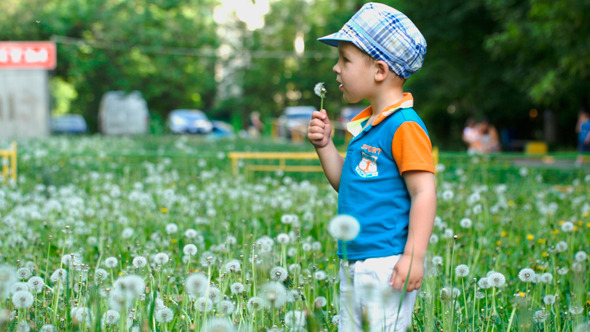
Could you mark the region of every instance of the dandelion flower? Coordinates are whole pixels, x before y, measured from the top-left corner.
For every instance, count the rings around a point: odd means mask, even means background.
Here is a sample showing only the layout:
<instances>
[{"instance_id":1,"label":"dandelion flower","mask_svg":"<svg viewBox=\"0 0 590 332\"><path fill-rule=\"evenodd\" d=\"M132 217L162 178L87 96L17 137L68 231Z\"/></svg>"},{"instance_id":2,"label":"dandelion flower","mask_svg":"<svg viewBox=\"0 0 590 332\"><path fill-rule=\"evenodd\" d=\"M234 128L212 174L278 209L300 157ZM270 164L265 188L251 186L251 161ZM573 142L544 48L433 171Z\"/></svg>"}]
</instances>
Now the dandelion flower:
<instances>
[{"instance_id":1,"label":"dandelion flower","mask_svg":"<svg viewBox=\"0 0 590 332\"><path fill-rule=\"evenodd\" d=\"M223 315L231 315L235 310L235 305L232 301L226 300L222 300L219 305L219 313Z\"/></svg>"},{"instance_id":2,"label":"dandelion flower","mask_svg":"<svg viewBox=\"0 0 590 332\"><path fill-rule=\"evenodd\" d=\"M583 266L580 262L576 261L574 262L573 262L571 267L572 271L576 272L578 273L583 271Z\"/></svg>"},{"instance_id":3,"label":"dandelion flower","mask_svg":"<svg viewBox=\"0 0 590 332\"><path fill-rule=\"evenodd\" d=\"M29 279L32 275L32 273L28 268L24 267L20 268L16 271L17 278L20 280L25 280Z\"/></svg>"},{"instance_id":4,"label":"dandelion flower","mask_svg":"<svg viewBox=\"0 0 590 332\"><path fill-rule=\"evenodd\" d=\"M486 277L482 278L480 278L478 282L478 286L482 289L487 289L491 287L491 284L488 278Z\"/></svg>"},{"instance_id":5,"label":"dandelion flower","mask_svg":"<svg viewBox=\"0 0 590 332\"><path fill-rule=\"evenodd\" d=\"M178 230L178 226L174 223L170 223L165 226L165 230L167 234L173 234L177 232Z\"/></svg>"},{"instance_id":6,"label":"dandelion flower","mask_svg":"<svg viewBox=\"0 0 590 332\"><path fill-rule=\"evenodd\" d=\"M169 255L163 252L159 252L161 253L157 253L154 257L154 262L159 265L163 265L169 262Z\"/></svg>"},{"instance_id":7,"label":"dandelion flower","mask_svg":"<svg viewBox=\"0 0 590 332\"><path fill-rule=\"evenodd\" d=\"M565 221L561 226L561 230L564 232L572 232L574 228L574 224L573 223L569 221Z\"/></svg>"},{"instance_id":8,"label":"dandelion flower","mask_svg":"<svg viewBox=\"0 0 590 332\"><path fill-rule=\"evenodd\" d=\"M504 287L506 280L505 276L502 273L498 272L494 272L488 277L487 277L493 287L498 288Z\"/></svg>"},{"instance_id":9,"label":"dandelion flower","mask_svg":"<svg viewBox=\"0 0 590 332\"><path fill-rule=\"evenodd\" d=\"M533 320L538 323L544 323L547 317L547 313L543 310L538 310L533 313Z\"/></svg>"},{"instance_id":10,"label":"dandelion flower","mask_svg":"<svg viewBox=\"0 0 590 332\"><path fill-rule=\"evenodd\" d=\"M322 82L318 83L317 83L314 88L314 93L321 98L320 110L323 109L323 101L327 92L326 88L324 87L324 83Z\"/></svg>"},{"instance_id":11,"label":"dandelion flower","mask_svg":"<svg viewBox=\"0 0 590 332\"><path fill-rule=\"evenodd\" d=\"M39 332L56 332L57 330L54 325L49 324L45 324L47 325L43 325L40 329Z\"/></svg>"},{"instance_id":12,"label":"dandelion flower","mask_svg":"<svg viewBox=\"0 0 590 332\"><path fill-rule=\"evenodd\" d=\"M98 267L95 271L95 279L99 281L104 281L108 278L109 274L106 270L99 268Z\"/></svg>"},{"instance_id":13,"label":"dandelion flower","mask_svg":"<svg viewBox=\"0 0 590 332\"><path fill-rule=\"evenodd\" d=\"M326 272L322 270L319 270L314 273L314 275L315 279L319 281L325 280L327 277L327 276Z\"/></svg>"},{"instance_id":14,"label":"dandelion flower","mask_svg":"<svg viewBox=\"0 0 590 332\"><path fill-rule=\"evenodd\" d=\"M327 304L327 300L326 298L322 296L319 296L315 298L313 303L316 308L322 308L326 306Z\"/></svg>"},{"instance_id":15,"label":"dandelion flower","mask_svg":"<svg viewBox=\"0 0 590 332\"><path fill-rule=\"evenodd\" d=\"M188 244L183 247L183 253L188 256L192 256L191 257L196 255L198 250L196 246L193 244Z\"/></svg>"},{"instance_id":16,"label":"dandelion flower","mask_svg":"<svg viewBox=\"0 0 590 332\"><path fill-rule=\"evenodd\" d=\"M302 327L302 328L306 326L306 319L305 312L298 310L290 310L292 311L288 311L285 315L284 321L286 326L292 328L298 327Z\"/></svg>"},{"instance_id":17,"label":"dandelion flower","mask_svg":"<svg viewBox=\"0 0 590 332\"><path fill-rule=\"evenodd\" d=\"M40 293L43 289L45 285L44 281L41 277L37 276L34 276L29 279L27 283L31 290L32 290L36 293Z\"/></svg>"},{"instance_id":18,"label":"dandelion flower","mask_svg":"<svg viewBox=\"0 0 590 332\"><path fill-rule=\"evenodd\" d=\"M195 309L200 312L210 312L213 308L213 303L210 298L204 297L199 297L195 302Z\"/></svg>"},{"instance_id":19,"label":"dandelion flower","mask_svg":"<svg viewBox=\"0 0 590 332\"><path fill-rule=\"evenodd\" d=\"M347 215L337 215L336 217L332 218L329 224L328 231L333 238L345 241L349 241L355 239L360 231L360 225L357 219L351 216Z\"/></svg>"},{"instance_id":20,"label":"dandelion flower","mask_svg":"<svg viewBox=\"0 0 590 332\"><path fill-rule=\"evenodd\" d=\"M233 325L231 321L225 318L215 317L216 318L208 319L207 322L202 331L205 332L231 332L235 331L234 325Z\"/></svg>"},{"instance_id":21,"label":"dandelion flower","mask_svg":"<svg viewBox=\"0 0 590 332\"><path fill-rule=\"evenodd\" d=\"M557 272L560 275L564 275L568 273L569 271L570 270L566 267L562 267L558 269Z\"/></svg>"},{"instance_id":22,"label":"dandelion flower","mask_svg":"<svg viewBox=\"0 0 590 332\"><path fill-rule=\"evenodd\" d=\"M205 290L208 285L208 277L201 273L193 273L186 278L185 285L185 289L187 293L196 296L202 295L205 291Z\"/></svg>"},{"instance_id":23,"label":"dandelion flower","mask_svg":"<svg viewBox=\"0 0 590 332\"><path fill-rule=\"evenodd\" d=\"M134 229L130 227L126 227L121 233L121 237L125 239L128 239L132 237L134 233Z\"/></svg>"},{"instance_id":24,"label":"dandelion flower","mask_svg":"<svg viewBox=\"0 0 590 332\"><path fill-rule=\"evenodd\" d=\"M432 259L432 264L435 265L443 265L443 258L440 256L434 256Z\"/></svg>"},{"instance_id":25,"label":"dandelion flower","mask_svg":"<svg viewBox=\"0 0 590 332\"><path fill-rule=\"evenodd\" d=\"M290 242L290 238L288 234L284 233L282 233L277 236L277 242L284 245L289 243Z\"/></svg>"},{"instance_id":26,"label":"dandelion flower","mask_svg":"<svg viewBox=\"0 0 590 332\"><path fill-rule=\"evenodd\" d=\"M55 284L55 283L60 282L64 283L66 281L67 277L67 272L65 269L61 269L61 268L53 272L50 278L50 281Z\"/></svg>"},{"instance_id":27,"label":"dandelion flower","mask_svg":"<svg viewBox=\"0 0 590 332\"><path fill-rule=\"evenodd\" d=\"M544 296L543 301L546 305L551 305L555 303L556 301L556 296L551 294L549 294Z\"/></svg>"},{"instance_id":28,"label":"dandelion flower","mask_svg":"<svg viewBox=\"0 0 590 332\"><path fill-rule=\"evenodd\" d=\"M519 279L524 282L532 282L534 279L536 274L535 274L534 270L533 270L529 268L525 268L521 270L518 275Z\"/></svg>"},{"instance_id":29,"label":"dandelion flower","mask_svg":"<svg viewBox=\"0 0 590 332\"><path fill-rule=\"evenodd\" d=\"M463 218L462 220L461 218L460 225L461 227L466 229L471 228L473 223L471 219L467 218Z\"/></svg>"},{"instance_id":30,"label":"dandelion flower","mask_svg":"<svg viewBox=\"0 0 590 332\"><path fill-rule=\"evenodd\" d=\"M118 262L117 258L113 257L109 257L105 259L105 266L108 268L113 268L117 267L118 263Z\"/></svg>"},{"instance_id":31,"label":"dandelion flower","mask_svg":"<svg viewBox=\"0 0 590 332\"><path fill-rule=\"evenodd\" d=\"M225 264L225 271L228 272L237 272L241 271L241 264L239 260L234 259Z\"/></svg>"},{"instance_id":32,"label":"dandelion flower","mask_svg":"<svg viewBox=\"0 0 590 332\"><path fill-rule=\"evenodd\" d=\"M280 266L279 266L272 268L270 272L270 279L274 281L278 281L281 282L285 281L288 276L288 273L286 269Z\"/></svg>"},{"instance_id":33,"label":"dandelion flower","mask_svg":"<svg viewBox=\"0 0 590 332\"><path fill-rule=\"evenodd\" d=\"M147 264L147 260L145 257L141 256L136 256L132 261L133 266L138 269L141 268L145 267Z\"/></svg>"},{"instance_id":34,"label":"dandelion flower","mask_svg":"<svg viewBox=\"0 0 590 332\"><path fill-rule=\"evenodd\" d=\"M204 252L203 252L201 256L199 261L202 266L204 267L208 267L213 266L216 262L217 258L216 257L212 252L208 251Z\"/></svg>"},{"instance_id":35,"label":"dandelion flower","mask_svg":"<svg viewBox=\"0 0 590 332\"><path fill-rule=\"evenodd\" d=\"M14 305L17 309L24 309L28 308L32 306L34 301L34 296L27 290L22 290L15 292L12 297L12 301Z\"/></svg>"},{"instance_id":36,"label":"dandelion flower","mask_svg":"<svg viewBox=\"0 0 590 332\"><path fill-rule=\"evenodd\" d=\"M287 298L287 294L285 286L281 283L277 282L269 282L262 286L261 293L263 298L264 298L267 305L272 308L278 308L283 306L286 302Z\"/></svg>"},{"instance_id":37,"label":"dandelion flower","mask_svg":"<svg viewBox=\"0 0 590 332\"><path fill-rule=\"evenodd\" d=\"M561 241L556 244L556 251L559 252L564 252L568 249L568 245L567 242L563 241Z\"/></svg>"},{"instance_id":38,"label":"dandelion flower","mask_svg":"<svg viewBox=\"0 0 590 332\"><path fill-rule=\"evenodd\" d=\"M575 255L574 257L577 262L582 262L586 260L587 258L587 253L583 251L578 251Z\"/></svg>"},{"instance_id":39,"label":"dandelion flower","mask_svg":"<svg viewBox=\"0 0 590 332\"><path fill-rule=\"evenodd\" d=\"M234 282L230 287L230 289L231 293L236 294L240 294L245 291L244 285L243 284L239 282Z\"/></svg>"},{"instance_id":40,"label":"dandelion flower","mask_svg":"<svg viewBox=\"0 0 590 332\"><path fill-rule=\"evenodd\" d=\"M432 234L429 241L430 244L435 244L439 242L439 238L438 235L434 234Z\"/></svg>"},{"instance_id":41,"label":"dandelion flower","mask_svg":"<svg viewBox=\"0 0 590 332\"><path fill-rule=\"evenodd\" d=\"M247 303L247 307L250 312L257 311L261 310L264 306L264 300L260 297L253 297L249 299Z\"/></svg>"},{"instance_id":42,"label":"dandelion flower","mask_svg":"<svg viewBox=\"0 0 590 332\"><path fill-rule=\"evenodd\" d=\"M103 314L102 323L107 326L113 325L117 325L119 321L120 317L120 313L114 310L109 310Z\"/></svg>"},{"instance_id":43,"label":"dandelion flower","mask_svg":"<svg viewBox=\"0 0 590 332\"><path fill-rule=\"evenodd\" d=\"M458 277L465 277L469 275L470 270L468 266L464 264L460 264L455 268L455 272Z\"/></svg>"},{"instance_id":44,"label":"dandelion flower","mask_svg":"<svg viewBox=\"0 0 590 332\"><path fill-rule=\"evenodd\" d=\"M174 317L174 313L170 308L166 307L157 311L155 314L155 318L158 323L162 323L164 324L168 323L172 321Z\"/></svg>"},{"instance_id":45,"label":"dandelion flower","mask_svg":"<svg viewBox=\"0 0 590 332\"><path fill-rule=\"evenodd\" d=\"M547 284L551 283L553 279L553 275L551 273L545 272L547 273L543 273L540 277L540 281Z\"/></svg>"},{"instance_id":46,"label":"dandelion flower","mask_svg":"<svg viewBox=\"0 0 590 332\"><path fill-rule=\"evenodd\" d=\"M331 321L333 325L338 326L340 321L340 316L339 314L334 316L333 316Z\"/></svg>"},{"instance_id":47,"label":"dandelion flower","mask_svg":"<svg viewBox=\"0 0 590 332\"><path fill-rule=\"evenodd\" d=\"M578 305L571 305L568 311L573 315L578 315L582 313L583 313L584 309L582 306Z\"/></svg>"},{"instance_id":48,"label":"dandelion flower","mask_svg":"<svg viewBox=\"0 0 590 332\"><path fill-rule=\"evenodd\" d=\"M292 289L288 291L287 296L287 301L290 302L296 302L302 299L303 298L302 295L301 291L300 291L296 289Z\"/></svg>"}]
</instances>

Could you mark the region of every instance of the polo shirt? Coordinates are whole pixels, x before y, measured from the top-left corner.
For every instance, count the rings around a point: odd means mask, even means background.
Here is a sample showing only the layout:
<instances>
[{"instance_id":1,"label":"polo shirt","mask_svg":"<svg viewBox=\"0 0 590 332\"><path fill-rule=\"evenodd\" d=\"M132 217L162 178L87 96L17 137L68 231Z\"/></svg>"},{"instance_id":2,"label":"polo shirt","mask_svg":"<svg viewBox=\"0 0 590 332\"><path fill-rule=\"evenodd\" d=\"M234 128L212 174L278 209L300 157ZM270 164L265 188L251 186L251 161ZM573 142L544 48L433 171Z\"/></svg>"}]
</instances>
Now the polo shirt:
<instances>
[{"instance_id":1,"label":"polo shirt","mask_svg":"<svg viewBox=\"0 0 590 332\"><path fill-rule=\"evenodd\" d=\"M424 124L413 108L413 96L406 92L401 101L388 107L376 117L372 124L362 129L372 114L372 108L368 107L353 119L346 127L353 136L348 146L339 186L338 207L338 214L346 214L354 217L360 222L360 232L355 239L346 242L346 247L339 241L338 255L341 259L356 260L389 256L403 253L407 239L410 207L410 197L402 175L405 171L424 171L434 173L431 142Z\"/></svg>"}]
</instances>

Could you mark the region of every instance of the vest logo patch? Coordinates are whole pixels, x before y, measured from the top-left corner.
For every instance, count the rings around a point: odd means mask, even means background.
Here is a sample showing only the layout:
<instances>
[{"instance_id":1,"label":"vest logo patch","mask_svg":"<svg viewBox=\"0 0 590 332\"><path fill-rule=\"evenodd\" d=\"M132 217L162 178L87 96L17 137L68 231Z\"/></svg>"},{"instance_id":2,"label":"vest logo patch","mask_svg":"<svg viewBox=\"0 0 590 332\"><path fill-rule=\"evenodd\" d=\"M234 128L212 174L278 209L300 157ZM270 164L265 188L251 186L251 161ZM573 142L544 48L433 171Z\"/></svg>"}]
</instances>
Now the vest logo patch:
<instances>
[{"instance_id":1,"label":"vest logo patch","mask_svg":"<svg viewBox=\"0 0 590 332\"><path fill-rule=\"evenodd\" d=\"M367 153L368 152L361 151L362 159L358 165L355 170L361 177L366 178L370 178L378 176L378 172L377 163L378 156Z\"/></svg>"}]
</instances>

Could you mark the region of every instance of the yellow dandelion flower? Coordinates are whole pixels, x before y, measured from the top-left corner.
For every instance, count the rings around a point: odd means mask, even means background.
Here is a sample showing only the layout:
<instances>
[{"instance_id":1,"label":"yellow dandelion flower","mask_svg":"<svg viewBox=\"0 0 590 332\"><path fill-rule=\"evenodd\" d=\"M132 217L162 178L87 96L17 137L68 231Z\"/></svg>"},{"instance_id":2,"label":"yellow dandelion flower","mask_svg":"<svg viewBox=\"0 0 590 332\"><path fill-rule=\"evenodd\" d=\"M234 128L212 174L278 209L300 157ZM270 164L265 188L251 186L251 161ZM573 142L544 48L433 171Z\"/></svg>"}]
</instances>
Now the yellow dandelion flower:
<instances>
[{"instance_id":1,"label":"yellow dandelion flower","mask_svg":"<svg viewBox=\"0 0 590 332\"><path fill-rule=\"evenodd\" d=\"M531 241L535 239L533 238L535 238L533 234L529 234L526 236L527 240Z\"/></svg>"},{"instance_id":2,"label":"yellow dandelion flower","mask_svg":"<svg viewBox=\"0 0 590 332\"><path fill-rule=\"evenodd\" d=\"M498 240L497 242L496 240L496 246L500 246L502 243L502 242Z\"/></svg>"},{"instance_id":3,"label":"yellow dandelion flower","mask_svg":"<svg viewBox=\"0 0 590 332\"><path fill-rule=\"evenodd\" d=\"M590 222L586 224L587 228L590 228Z\"/></svg>"},{"instance_id":4,"label":"yellow dandelion flower","mask_svg":"<svg viewBox=\"0 0 590 332\"><path fill-rule=\"evenodd\" d=\"M559 230L558 229L554 229L552 232L555 234L558 234L559 232Z\"/></svg>"},{"instance_id":5,"label":"yellow dandelion flower","mask_svg":"<svg viewBox=\"0 0 590 332\"><path fill-rule=\"evenodd\" d=\"M536 241L540 244L546 244L547 240L542 238L541 238Z\"/></svg>"},{"instance_id":6,"label":"yellow dandelion flower","mask_svg":"<svg viewBox=\"0 0 590 332\"><path fill-rule=\"evenodd\" d=\"M525 293L521 291L521 292L518 293L519 296L523 298L524 298L526 294Z\"/></svg>"},{"instance_id":7,"label":"yellow dandelion flower","mask_svg":"<svg viewBox=\"0 0 590 332\"><path fill-rule=\"evenodd\" d=\"M506 237L508 233L506 232L508 231L502 231L501 234L502 237Z\"/></svg>"},{"instance_id":8,"label":"yellow dandelion flower","mask_svg":"<svg viewBox=\"0 0 590 332\"><path fill-rule=\"evenodd\" d=\"M508 202L508 206L512 207L513 205L514 207L515 203L513 200L509 200Z\"/></svg>"},{"instance_id":9,"label":"yellow dandelion flower","mask_svg":"<svg viewBox=\"0 0 590 332\"><path fill-rule=\"evenodd\" d=\"M544 252L541 253L542 257L546 258L547 256L548 258L548 253L544 251Z\"/></svg>"},{"instance_id":10,"label":"yellow dandelion flower","mask_svg":"<svg viewBox=\"0 0 590 332\"><path fill-rule=\"evenodd\" d=\"M161 207L161 212L163 213L167 213L168 211L168 209L163 207L162 209Z\"/></svg>"},{"instance_id":11,"label":"yellow dandelion flower","mask_svg":"<svg viewBox=\"0 0 590 332\"><path fill-rule=\"evenodd\" d=\"M173 239L172 238L171 243L175 244L178 243L178 239Z\"/></svg>"},{"instance_id":12,"label":"yellow dandelion flower","mask_svg":"<svg viewBox=\"0 0 590 332\"><path fill-rule=\"evenodd\" d=\"M565 222L565 220L560 220L558 223L559 226L563 225Z\"/></svg>"},{"instance_id":13,"label":"yellow dandelion flower","mask_svg":"<svg viewBox=\"0 0 590 332\"><path fill-rule=\"evenodd\" d=\"M574 226L573 230L575 233L578 229L578 226Z\"/></svg>"},{"instance_id":14,"label":"yellow dandelion flower","mask_svg":"<svg viewBox=\"0 0 590 332\"><path fill-rule=\"evenodd\" d=\"M590 214L590 212L584 212L583 215L583 217L588 217Z\"/></svg>"}]
</instances>

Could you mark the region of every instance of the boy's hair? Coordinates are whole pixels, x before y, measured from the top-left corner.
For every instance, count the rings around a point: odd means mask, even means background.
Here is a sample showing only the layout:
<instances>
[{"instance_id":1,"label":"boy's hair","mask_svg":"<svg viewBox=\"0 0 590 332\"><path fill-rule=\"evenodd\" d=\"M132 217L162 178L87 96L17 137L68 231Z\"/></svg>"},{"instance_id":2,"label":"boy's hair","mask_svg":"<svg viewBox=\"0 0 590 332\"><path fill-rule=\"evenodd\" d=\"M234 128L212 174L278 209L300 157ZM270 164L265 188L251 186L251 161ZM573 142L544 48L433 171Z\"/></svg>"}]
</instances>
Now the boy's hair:
<instances>
[{"instance_id":1,"label":"boy's hair","mask_svg":"<svg viewBox=\"0 0 590 332\"><path fill-rule=\"evenodd\" d=\"M391 70L403 79L407 79L421 68L426 51L426 41L420 32L410 19L402 13L388 6L378 3L367 3L348 21L339 32L317 39L329 45L337 47L339 42L350 42L374 59L386 62Z\"/></svg>"}]
</instances>

